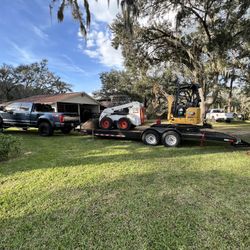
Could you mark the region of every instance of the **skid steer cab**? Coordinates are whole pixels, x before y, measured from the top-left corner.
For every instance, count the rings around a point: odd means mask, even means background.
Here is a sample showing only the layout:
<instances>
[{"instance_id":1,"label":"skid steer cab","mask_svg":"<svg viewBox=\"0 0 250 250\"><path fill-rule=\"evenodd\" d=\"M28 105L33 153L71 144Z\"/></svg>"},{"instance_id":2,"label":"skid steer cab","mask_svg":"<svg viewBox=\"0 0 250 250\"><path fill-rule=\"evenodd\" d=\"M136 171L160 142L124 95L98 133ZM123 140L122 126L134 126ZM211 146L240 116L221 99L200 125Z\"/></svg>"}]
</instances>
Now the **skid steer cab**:
<instances>
[{"instance_id":1,"label":"skid steer cab","mask_svg":"<svg viewBox=\"0 0 250 250\"><path fill-rule=\"evenodd\" d=\"M121 130L128 130L141 125L145 122L145 111L144 106L142 103L136 102L133 102L129 103L118 106L107 108L101 113L99 120L99 124L100 128L108 130L117 128Z\"/></svg>"}]
</instances>

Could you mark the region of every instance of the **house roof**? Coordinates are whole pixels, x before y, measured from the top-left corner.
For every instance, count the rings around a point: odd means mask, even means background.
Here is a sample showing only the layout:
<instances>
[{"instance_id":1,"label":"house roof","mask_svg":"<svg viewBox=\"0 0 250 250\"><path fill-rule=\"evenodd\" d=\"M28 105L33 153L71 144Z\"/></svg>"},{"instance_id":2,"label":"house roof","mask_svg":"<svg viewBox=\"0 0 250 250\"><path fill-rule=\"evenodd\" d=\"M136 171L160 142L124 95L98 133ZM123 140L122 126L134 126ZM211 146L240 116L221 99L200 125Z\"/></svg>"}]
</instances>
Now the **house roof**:
<instances>
[{"instance_id":1,"label":"house roof","mask_svg":"<svg viewBox=\"0 0 250 250\"><path fill-rule=\"evenodd\" d=\"M52 95L38 95L20 99L16 100L6 103L7 104L14 102L31 102L36 103L53 104L61 101L65 101L71 98L79 96L86 96L92 100L97 104L99 105L99 103L93 98L84 92L74 92L72 93L67 93Z\"/></svg>"}]
</instances>

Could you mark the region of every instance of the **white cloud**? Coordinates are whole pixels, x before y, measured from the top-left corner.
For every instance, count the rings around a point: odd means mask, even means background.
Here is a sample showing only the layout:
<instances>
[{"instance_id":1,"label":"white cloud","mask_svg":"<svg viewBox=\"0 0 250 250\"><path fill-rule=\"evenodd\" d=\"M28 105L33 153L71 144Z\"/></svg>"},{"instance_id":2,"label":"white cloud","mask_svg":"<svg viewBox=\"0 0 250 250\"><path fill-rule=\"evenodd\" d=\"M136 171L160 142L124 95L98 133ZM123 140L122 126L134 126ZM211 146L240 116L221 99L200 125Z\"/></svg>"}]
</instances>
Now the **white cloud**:
<instances>
[{"instance_id":1,"label":"white cloud","mask_svg":"<svg viewBox=\"0 0 250 250\"><path fill-rule=\"evenodd\" d=\"M53 57L47 56L49 66L50 66L57 69L63 69L63 71L68 72L80 74L85 76L89 74L82 68L77 65L76 65L72 59L66 55L61 55L62 58L58 57ZM14 58L15 58L13 62L14 65L24 64L28 64L40 61L44 58L35 54L30 50L26 48L22 47L21 47L12 41L8 41L12 46L14 50L11 53Z\"/></svg>"},{"instance_id":2,"label":"white cloud","mask_svg":"<svg viewBox=\"0 0 250 250\"><path fill-rule=\"evenodd\" d=\"M110 0L110 3L108 7L107 1L89 1L92 18L90 30L92 30L88 33L86 41L79 30L78 35L77 33L79 43L78 47L84 54L93 59L95 59L100 63L108 67L123 68L123 59L122 54L120 49L117 50L113 48L111 44L111 40L112 36L110 31L104 29L100 22L103 22L107 24L110 24L119 12L119 8L117 4L117 0Z\"/></svg>"},{"instance_id":3,"label":"white cloud","mask_svg":"<svg viewBox=\"0 0 250 250\"><path fill-rule=\"evenodd\" d=\"M78 47L82 52L91 58L95 58L96 59L102 64L106 66L111 67L122 68L123 64L123 59L122 54L120 49L117 50L112 47L111 42L111 33L108 31L92 31L88 36L89 40L87 40L87 48L85 48L80 44Z\"/></svg>"},{"instance_id":4,"label":"white cloud","mask_svg":"<svg viewBox=\"0 0 250 250\"><path fill-rule=\"evenodd\" d=\"M91 50L85 49L87 50L83 50L85 51L83 52L91 58L98 58L99 56L98 52L93 50Z\"/></svg>"},{"instance_id":5,"label":"white cloud","mask_svg":"<svg viewBox=\"0 0 250 250\"><path fill-rule=\"evenodd\" d=\"M33 53L26 48L21 47L15 43L11 41L8 42L13 46L14 52L12 53L15 58L18 59L18 63L32 63L38 60L39 60Z\"/></svg>"},{"instance_id":6,"label":"white cloud","mask_svg":"<svg viewBox=\"0 0 250 250\"><path fill-rule=\"evenodd\" d=\"M38 27L34 25L32 25L31 28L34 33L40 38L43 40L47 40L48 36L47 34Z\"/></svg>"},{"instance_id":7,"label":"white cloud","mask_svg":"<svg viewBox=\"0 0 250 250\"><path fill-rule=\"evenodd\" d=\"M66 55L64 54L60 56L63 57L63 60L59 59L61 58L49 58L48 60L50 65L55 67L58 68L62 68L64 71L76 73L84 75L87 75L87 72L82 68L75 64L73 60L69 57Z\"/></svg>"},{"instance_id":8,"label":"white cloud","mask_svg":"<svg viewBox=\"0 0 250 250\"><path fill-rule=\"evenodd\" d=\"M93 1L89 1L91 13L92 13L97 21L105 22L107 23L111 23L112 21L116 16L119 12L119 8L117 4L117 0L110 0L110 2L109 7L106 0L97 1L91 0Z\"/></svg>"}]
</instances>

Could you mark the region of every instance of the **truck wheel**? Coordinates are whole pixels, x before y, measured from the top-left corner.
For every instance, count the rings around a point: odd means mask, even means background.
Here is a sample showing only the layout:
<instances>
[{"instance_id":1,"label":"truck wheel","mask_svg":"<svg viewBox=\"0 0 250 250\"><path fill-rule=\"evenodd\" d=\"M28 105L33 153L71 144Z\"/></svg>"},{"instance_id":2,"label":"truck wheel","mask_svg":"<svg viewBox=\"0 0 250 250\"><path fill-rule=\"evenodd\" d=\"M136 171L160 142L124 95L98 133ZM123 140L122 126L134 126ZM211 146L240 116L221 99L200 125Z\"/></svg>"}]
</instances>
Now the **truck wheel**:
<instances>
[{"instance_id":1,"label":"truck wheel","mask_svg":"<svg viewBox=\"0 0 250 250\"><path fill-rule=\"evenodd\" d=\"M112 119L111 119L108 117L104 117L100 122L100 127L103 129L109 130L110 129L113 127L113 123Z\"/></svg>"},{"instance_id":2,"label":"truck wheel","mask_svg":"<svg viewBox=\"0 0 250 250\"><path fill-rule=\"evenodd\" d=\"M72 130L72 128L70 127L68 128L61 128L61 132L64 134L69 134Z\"/></svg>"},{"instance_id":3,"label":"truck wheel","mask_svg":"<svg viewBox=\"0 0 250 250\"><path fill-rule=\"evenodd\" d=\"M120 118L117 124L118 129L123 130L129 130L131 127L131 123L129 119L127 118Z\"/></svg>"},{"instance_id":4,"label":"truck wheel","mask_svg":"<svg viewBox=\"0 0 250 250\"><path fill-rule=\"evenodd\" d=\"M169 132L164 133L162 137L162 142L164 146L169 147L175 147L179 146L179 145L181 141L180 135L177 133L173 131L169 131Z\"/></svg>"},{"instance_id":5,"label":"truck wheel","mask_svg":"<svg viewBox=\"0 0 250 250\"><path fill-rule=\"evenodd\" d=\"M150 130L148 131L147 131L143 134L142 139L143 143L147 145L154 146L158 145L160 141L160 136L156 131Z\"/></svg>"},{"instance_id":6,"label":"truck wheel","mask_svg":"<svg viewBox=\"0 0 250 250\"><path fill-rule=\"evenodd\" d=\"M49 136L53 135L53 131L54 133L52 126L47 122L42 122L39 124L38 131L40 136Z\"/></svg>"}]
</instances>

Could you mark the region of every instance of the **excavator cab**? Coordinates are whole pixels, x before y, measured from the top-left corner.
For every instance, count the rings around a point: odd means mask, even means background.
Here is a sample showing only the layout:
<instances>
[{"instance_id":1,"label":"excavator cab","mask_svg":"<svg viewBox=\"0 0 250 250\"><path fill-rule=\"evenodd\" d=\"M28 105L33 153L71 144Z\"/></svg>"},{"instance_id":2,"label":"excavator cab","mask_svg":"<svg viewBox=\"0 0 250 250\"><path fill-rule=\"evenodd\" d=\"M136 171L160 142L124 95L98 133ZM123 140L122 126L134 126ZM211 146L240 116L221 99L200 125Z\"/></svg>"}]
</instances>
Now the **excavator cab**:
<instances>
[{"instance_id":1,"label":"excavator cab","mask_svg":"<svg viewBox=\"0 0 250 250\"><path fill-rule=\"evenodd\" d=\"M193 124L191 125L199 124L202 122L200 105L201 101L200 93L201 87L197 84L188 84L186 85L182 85L177 87L175 97L172 103L168 103L169 107L169 111L171 111L168 118L169 122L173 124ZM171 105L172 107L169 106Z\"/></svg>"}]
</instances>

